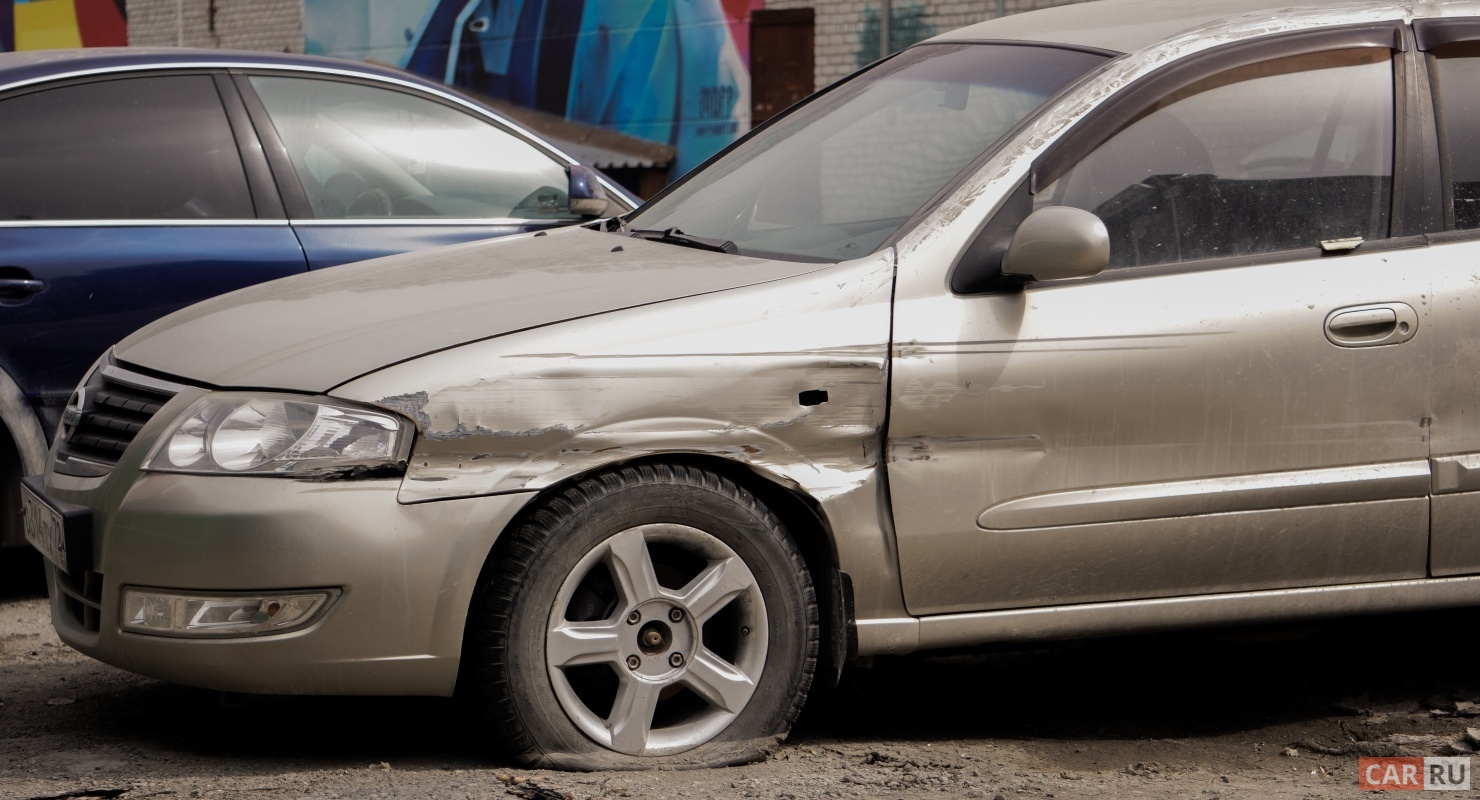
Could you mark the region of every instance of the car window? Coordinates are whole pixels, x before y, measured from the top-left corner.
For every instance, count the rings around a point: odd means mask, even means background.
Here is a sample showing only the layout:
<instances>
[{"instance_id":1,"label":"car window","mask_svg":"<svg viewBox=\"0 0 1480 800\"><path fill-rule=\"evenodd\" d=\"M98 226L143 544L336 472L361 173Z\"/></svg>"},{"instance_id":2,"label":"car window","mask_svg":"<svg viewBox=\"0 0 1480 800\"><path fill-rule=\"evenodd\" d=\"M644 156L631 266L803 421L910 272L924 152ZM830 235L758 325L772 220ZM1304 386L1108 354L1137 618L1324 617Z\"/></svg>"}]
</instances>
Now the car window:
<instances>
[{"instance_id":1,"label":"car window","mask_svg":"<svg viewBox=\"0 0 1480 800\"><path fill-rule=\"evenodd\" d=\"M678 228L688 234L731 241L741 252L781 258L836 260L859 257L875 250L964 167L1067 84L1105 62L1105 55L1048 47L977 44L944 44L916 46L842 83L767 125L642 209L629 222L640 230Z\"/></svg>"},{"instance_id":2,"label":"car window","mask_svg":"<svg viewBox=\"0 0 1480 800\"><path fill-rule=\"evenodd\" d=\"M529 143L496 126L441 103L402 92L331 80L264 76L250 78L290 155L316 218L576 218L570 213L566 189L568 182L565 167Z\"/></svg>"},{"instance_id":3,"label":"car window","mask_svg":"<svg viewBox=\"0 0 1480 800\"><path fill-rule=\"evenodd\" d=\"M1193 84L1163 99L1035 197L1035 206L1068 205L1093 212L1105 222L1111 237L1111 267L1128 267L1317 247L1321 241L1357 237L1369 240L1387 235L1391 197L1393 104L1390 52L1368 47L1270 61L1226 72Z\"/></svg>"},{"instance_id":4,"label":"car window","mask_svg":"<svg viewBox=\"0 0 1480 800\"><path fill-rule=\"evenodd\" d=\"M202 75L130 78L73 85L24 94L0 102L0 220L69 220L220 219L253 218L254 211L238 149L212 78Z\"/></svg>"},{"instance_id":5,"label":"car window","mask_svg":"<svg viewBox=\"0 0 1480 800\"><path fill-rule=\"evenodd\" d=\"M1444 135L1447 181L1451 192L1450 206L1453 228L1465 230L1480 228L1480 43L1471 42L1443 47L1436 52L1434 77L1440 102L1442 127Z\"/></svg>"}]
</instances>

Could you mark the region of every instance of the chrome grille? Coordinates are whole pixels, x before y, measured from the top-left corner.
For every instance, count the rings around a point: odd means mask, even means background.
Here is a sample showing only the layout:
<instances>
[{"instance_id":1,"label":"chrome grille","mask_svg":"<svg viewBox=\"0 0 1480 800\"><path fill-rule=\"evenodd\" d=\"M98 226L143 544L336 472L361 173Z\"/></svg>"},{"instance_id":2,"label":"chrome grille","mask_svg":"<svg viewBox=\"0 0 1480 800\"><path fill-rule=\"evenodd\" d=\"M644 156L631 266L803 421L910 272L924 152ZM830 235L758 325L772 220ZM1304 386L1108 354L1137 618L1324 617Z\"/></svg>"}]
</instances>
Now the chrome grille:
<instances>
[{"instance_id":1,"label":"chrome grille","mask_svg":"<svg viewBox=\"0 0 1480 800\"><path fill-rule=\"evenodd\" d=\"M56 471L64 474L84 476L98 476L107 473L114 466L145 424L180 390L182 386L128 371L111 364L105 364L92 373L70 400L63 414L57 449Z\"/></svg>"}]
</instances>

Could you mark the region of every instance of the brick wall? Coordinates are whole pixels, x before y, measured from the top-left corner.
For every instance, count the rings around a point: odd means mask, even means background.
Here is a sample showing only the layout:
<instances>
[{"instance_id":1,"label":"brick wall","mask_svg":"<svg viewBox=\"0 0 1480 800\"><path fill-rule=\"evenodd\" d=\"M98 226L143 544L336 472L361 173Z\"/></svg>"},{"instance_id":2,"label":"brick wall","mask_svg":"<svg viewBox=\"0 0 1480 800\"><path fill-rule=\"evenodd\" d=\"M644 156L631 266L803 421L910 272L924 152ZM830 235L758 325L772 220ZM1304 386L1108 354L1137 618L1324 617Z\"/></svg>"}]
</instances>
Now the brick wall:
<instances>
[{"instance_id":1,"label":"brick wall","mask_svg":"<svg viewBox=\"0 0 1480 800\"><path fill-rule=\"evenodd\" d=\"M138 46L183 45L189 46L303 52L303 0L127 0L130 45ZM879 58L880 0L766 0L766 9L814 8L815 18L815 84L818 89ZM998 16L1003 11L1010 14L1085 0L891 0L891 47L897 50L925 37Z\"/></svg>"},{"instance_id":2,"label":"brick wall","mask_svg":"<svg viewBox=\"0 0 1480 800\"><path fill-rule=\"evenodd\" d=\"M126 0L130 46L183 46L287 52L303 52L303 0Z\"/></svg>"},{"instance_id":3,"label":"brick wall","mask_svg":"<svg viewBox=\"0 0 1480 800\"><path fill-rule=\"evenodd\" d=\"M879 57L879 20L880 0L767 0L765 7L771 9L813 8L815 16L815 87L820 88L851 73ZM1081 0L891 0L891 47L896 50L914 43L919 39L999 16L1003 10L1008 14L1085 1Z\"/></svg>"}]
</instances>

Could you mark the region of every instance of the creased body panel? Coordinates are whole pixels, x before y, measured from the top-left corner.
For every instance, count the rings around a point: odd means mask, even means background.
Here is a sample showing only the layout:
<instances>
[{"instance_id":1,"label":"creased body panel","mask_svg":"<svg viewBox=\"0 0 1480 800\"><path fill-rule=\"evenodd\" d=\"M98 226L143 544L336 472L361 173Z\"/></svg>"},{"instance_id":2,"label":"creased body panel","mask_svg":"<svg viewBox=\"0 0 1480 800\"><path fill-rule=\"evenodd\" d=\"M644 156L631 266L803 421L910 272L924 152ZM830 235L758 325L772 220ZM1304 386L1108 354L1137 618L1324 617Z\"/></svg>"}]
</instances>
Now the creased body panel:
<instances>
[{"instance_id":1,"label":"creased body panel","mask_svg":"<svg viewBox=\"0 0 1480 800\"><path fill-rule=\"evenodd\" d=\"M815 274L528 331L432 355L373 374L338 389L334 394L394 409L416 420L419 432L399 499L407 504L455 497L543 489L603 466L645 456L680 453L705 455L745 464L812 497L832 524L843 568L854 576L860 616L902 614L880 476L892 280L892 251L870 259L836 265Z\"/></svg>"}]
</instances>

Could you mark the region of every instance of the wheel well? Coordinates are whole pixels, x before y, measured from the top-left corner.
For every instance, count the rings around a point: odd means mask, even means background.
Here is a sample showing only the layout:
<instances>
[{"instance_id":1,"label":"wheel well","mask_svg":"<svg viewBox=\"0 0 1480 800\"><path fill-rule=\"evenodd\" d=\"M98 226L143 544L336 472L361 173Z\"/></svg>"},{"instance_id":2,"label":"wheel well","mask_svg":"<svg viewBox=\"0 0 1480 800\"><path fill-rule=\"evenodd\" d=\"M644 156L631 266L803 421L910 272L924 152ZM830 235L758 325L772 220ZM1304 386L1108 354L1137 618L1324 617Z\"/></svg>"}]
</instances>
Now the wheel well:
<instances>
[{"instance_id":1,"label":"wheel well","mask_svg":"<svg viewBox=\"0 0 1480 800\"><path fill-rule=\"evenodd\" d=\"M22 464L19 449L7 425L0 419L0 548L15 547L25 544L21 531L20 513L19 480L25 472Z\"/></svg>"},{"instance_id":2,"label":"wheel well","mask_svg":"<svg viewBox=\"0 0 1480 800\"><path fill-rule=\"evenodd\" d=\"M569 486L606 471L647 464L680 464L722 475L753 494L779 518L803 557L815 590L818 604L821 643L814 682L836 683L844 662L854 654L856 638L852 623L852 592L846 576L840 573L832 530L820 508L800 490L790 488L746 465L722 458L695 454L666 454L607 464L598 469L576 475L545 489L505 529L517 529L527 515L538 509L545 498L559 493ZM500 547L496 544L479 579L480 592Z\"/></svg>"},{"instance_id":3,"label":"wheel well","mask_svg":"<svg viewBox=\"0 0 1480 800\"><path fill-rule=\"evenodd\" d=\"M833 531L823 511L801 490L788 487L746 465L716 457L673 455L648 460L685 464L714 472L730 479L753 494L777 515L803 556L813 582L818 604L821 643L814 683L836 685L844 665L856 652L856 632L853 625L852 588L848 576L840 571Z\"/></svg>"}]
</instances>

